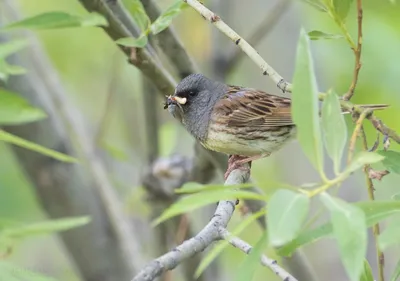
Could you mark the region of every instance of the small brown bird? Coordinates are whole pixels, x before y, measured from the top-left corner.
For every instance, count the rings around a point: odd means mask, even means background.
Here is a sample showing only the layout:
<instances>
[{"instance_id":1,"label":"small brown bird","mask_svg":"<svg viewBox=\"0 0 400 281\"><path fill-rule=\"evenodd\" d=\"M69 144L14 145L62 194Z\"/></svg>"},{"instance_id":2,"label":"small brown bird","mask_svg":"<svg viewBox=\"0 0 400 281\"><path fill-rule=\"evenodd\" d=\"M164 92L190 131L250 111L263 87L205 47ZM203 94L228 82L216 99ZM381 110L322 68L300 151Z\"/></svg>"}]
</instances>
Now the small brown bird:
<instances>
[{"instance_id":1,"label":"small brown bird","mask_svg":"<svg viewBox=\"0 0 400 281\"><path fill-rule=\"evenodd\" d=\"M278 150L296 136L296 129L291 116L291 99L270 94L255 89L229 85L209 79L201 74L191 74L185 78L177 85L174 95L167 97L165 106L173 116L181 121L185 127L205 148L230 155L228 165L228 169L225 175L225 179L232 170L238 168L244 163L268 156Z\"/></svg>"}]
</instances>

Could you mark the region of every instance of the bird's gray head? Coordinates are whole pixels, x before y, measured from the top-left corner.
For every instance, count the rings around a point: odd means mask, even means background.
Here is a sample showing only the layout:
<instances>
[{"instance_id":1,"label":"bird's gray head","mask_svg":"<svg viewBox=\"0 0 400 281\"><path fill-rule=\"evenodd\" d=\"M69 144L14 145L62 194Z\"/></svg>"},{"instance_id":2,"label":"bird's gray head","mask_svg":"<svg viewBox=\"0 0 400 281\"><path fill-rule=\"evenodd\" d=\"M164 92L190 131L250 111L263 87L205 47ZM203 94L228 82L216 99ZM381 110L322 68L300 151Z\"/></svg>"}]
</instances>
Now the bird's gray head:
<instances>
[{"instance_id":1,"label":"bird's gray head","mask_svg":"<svg viewBox=\"0 0 400 281\"><path fill-rule=\"evenodd\" d=\"M224 94L226 92L227 86L222 83L214 81L201 74L191 74L183 79L176 87L174 95L168 99L167 104L169 112L183 123L188 131L197 139L202 140L206 137L208 125L211 113L215 104Z\"/></svg>"}]
</instances>

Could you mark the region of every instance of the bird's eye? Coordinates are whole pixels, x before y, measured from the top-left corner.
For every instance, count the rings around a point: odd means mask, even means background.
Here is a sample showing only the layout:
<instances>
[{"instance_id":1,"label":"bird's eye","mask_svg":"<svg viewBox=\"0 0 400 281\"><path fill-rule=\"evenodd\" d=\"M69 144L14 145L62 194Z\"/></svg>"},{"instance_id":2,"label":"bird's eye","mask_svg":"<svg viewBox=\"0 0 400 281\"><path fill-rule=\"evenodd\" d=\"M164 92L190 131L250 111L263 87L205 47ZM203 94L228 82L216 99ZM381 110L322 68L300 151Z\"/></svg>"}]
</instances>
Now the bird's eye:
<instances>
[{"instance_id":1,"label":"bird's eye","mask_svg":"<svg viewBox=\"0 0 400 281\"><path fill-rule=\"evenodd\" d=\"M193 97L196 96L197 93L193 91L190 91L189 94L189 96Z\"/></svg>"}]
</instances>

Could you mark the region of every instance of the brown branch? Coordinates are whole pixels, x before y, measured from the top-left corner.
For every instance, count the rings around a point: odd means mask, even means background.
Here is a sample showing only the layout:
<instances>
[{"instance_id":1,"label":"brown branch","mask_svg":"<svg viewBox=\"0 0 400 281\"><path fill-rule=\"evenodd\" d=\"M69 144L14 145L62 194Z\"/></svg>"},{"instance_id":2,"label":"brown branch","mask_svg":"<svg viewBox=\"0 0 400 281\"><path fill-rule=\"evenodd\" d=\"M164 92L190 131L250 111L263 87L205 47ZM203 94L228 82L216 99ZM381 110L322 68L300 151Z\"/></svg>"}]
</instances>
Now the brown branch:
<instances>
[{"instance_id":1,"label":"brown branch","mask_svg":"<svg viewBox=\"0 0 400 281\"><path fill-rule=\"evenodd\" d=\"M353 49L355 57L355 63L353 75L353 79L348 91L343 97L344 100L350 100L354 94L355 89L358 81L359 72L361 67L361 63L360 61L361 57L362 45L362 21L363 17L362 0L357 0L357 14L358 30L358 34L357 45L356 49Z\"/></svg>"},{"instance_id":2,"label":"brown branch","mask_svg":"<svg viewBox=\"0 0 400 281\"><path fill-rule=\"evenodd\" d=\"M353 133L350 139L348 152L348 156L347 163L349 163L352 161L353 153L354 155L355 146L357 138L360 134L362 128L363 122L365 119L367 115L371 113L371 111L365 110L367 111L363 111L359 117L356 122L356 125L353 131Z\"/></svg>"},{"instance_id":3,"label":"brown branch","mask_svg":"<svg viewBox=\"0 0 400 281\"><path fill-rule=\"evenodd\" d=\"M381 120L376 117L372 115L368 117L368 119L372 124L375 128L377 130L383 134L383 135L388 137L400 144L400 136L392 129L386 126Z\"/></svg>"},{"instance_id":4,"label":"brown branch","mask_svg":"<svg viewBox=\"0 0 400 281\"><path fill-rule=\"evenodd\" d=\"M380 233L380 228L379 223L376 223L373 227L373 236L374 236L376 252L378 264L379 277L378 281L384 281L384 254L380 249L379 245L378 244L378 240ZM370 165L365 165L364 167L364 171L366 180L369 199L372 201L375 200L374 192L375 190L372 179L370 176L369 171L371 169ZM361 135L363 142L363 149L368 152L368 147L367 138L363 127L361 127Z\"/></svg>"}]
</instances>

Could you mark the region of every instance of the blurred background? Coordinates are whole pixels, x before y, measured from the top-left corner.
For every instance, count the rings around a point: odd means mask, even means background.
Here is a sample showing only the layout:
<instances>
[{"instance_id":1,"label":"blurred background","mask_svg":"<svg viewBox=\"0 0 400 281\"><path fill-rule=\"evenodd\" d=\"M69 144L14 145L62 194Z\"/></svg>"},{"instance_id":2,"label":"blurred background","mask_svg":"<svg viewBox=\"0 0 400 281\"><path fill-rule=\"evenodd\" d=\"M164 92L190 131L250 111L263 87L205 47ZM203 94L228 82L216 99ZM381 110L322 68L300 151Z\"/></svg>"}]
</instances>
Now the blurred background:
<instances>
[{"instance_id":1,"label":"blurred background","mask_svg":"<svg viewBox=\"0 0 400 281\"><path fill-rule=\"evenodd\" d=\"M150 222L169 202L149 199L148 190L143 187L143 177L149 173L149 166L154 159L179 154L189 158L193 156L194 141L168 113L162 109L162 100L137 69L127 63L127 59L101 28L72 28L34 32L39 44L33 47L40 51L27 54L35 57L30 63L46 60L45 66L34 74L37 79L45 81L46 91L62 91L68 103L58 104L54 111L62 115L66 106L79 128L68 128L65 138L75 145L89 136L90 150L105 167L106 176L123 205L123 210L135 230L135 264L142 265L164 252L156 244L162 243L159 233L163 226L151 227ZM272 14L276 17L271 26L261 26L261 30L269 29L255 47L267 62L290 82L293 76L297 39L302 25L307 31L320 30L329 33L338 33L337 27L329 17L301 1L275 0L271 1L209 0L204 3L223 18L225 22L246 39ZM392 105L388 110L375 113L391 128L400 131L400 85L398 81L400 58L400 6L387 1L364 0L364 31L361 72L353 103L384 103ZM235 51L235 46L223 35L191 8L187 8L173 22L173 27L189 53L202 72L211 78L222 79L228 83L257 88L276 94L281 94L272 81L263 75L257 66L244 55L226 69L226 57ZM51 186L39 189L36 185L47 178L38 178L32 182L28 169L41 163L30 160L32 153L0 143L0 218L30 222L48 218L46 211L52 204L52 197L65 192L61 184L46 197ZM75 249L72 255L68 247L72 247L75 240L79 246L95 239L100 253L106 257L110 253L103 247L114 233L96 240L97 230L79 237L79 230L70 230L66 235L70 242L67 248L58 235L29 238L14 248L8 260L23 267L64 281L87 280L129 280L128 275L105 279L101 273L94 279L84 278L78 262L92 263L90 259L95 257L85 253L85 248ZM252 176L267 195L274 190L261 184L269 180L277 180L297 185L318 181L318 176L304 155L296 141L270 157L253 163ZM352 79L354 56L346 42L340 39L311 41L318 84L321 92L333 87L338 93L346 92ZM320 280L347 280L333 239L325 239L303 249ZM87 13L79 1L59 0L0 0L1 5L8 1L15 7L15 15L25 17L56 10L80 14ZM218 280L231 280L245 255L229 246L213 266L218 273ZM356 173L344 183L339 194L349 202L368 199L363 173ZM398 189L399 175L391 174L375 184L377 199L388 199ZM146 101L151 103L159 125L150 141L146 131ZM174 236L186 221L178 217L175 223L164 231L166 250L171 249L178 238ZM195 211L186 217L194 233L208 221L210 212ZM260 226L253 222L240 236L252 244L256 243L261 233ZM94 187L76 179L75 189L82 192L83 204L96 200L86 190ZM386 272L388 277L398 259L398 248L386 253ZM347 22L350 33L356 38L356 21L355 4L352 4ZM253 280L278 280L268 269L259 267ZM169 275L163 276L163 280L191 280L187 275L174 271ZM375 249L371 239L368 256L376 277ZM367 123L366 128L370 146L376 138L375 130ZM19 92L27 91L23 76L14 81ZM96 176L96 169L80 168L79 174L84 178L89 174ZM242 216L237 211L229 225L230 229L242 221ZM36 134L30 124L14 130L27 130L22 135ZM173 1L159 0L157 3L162 11ZM14 17L0 5L2 16L9 20ZM69 174L55 168L51 173L60 173L64 180ZM58 208L74 213L74 204ZM35 135L34 139L47 138L50 133ZM151 94L151 98L143 99L143 90ZM346 117L350 131L353 127L350 117ZM203 279L216 280L210 272ZM151 144L155 141L158 145L158 153ZM214 182L223 182L219 174ZM393 149L398 150L398 145L393 143ZM330 163L326 163L331 176ZM110 258L109 263L116 262Z\"/></svg>"}]
</instances>

